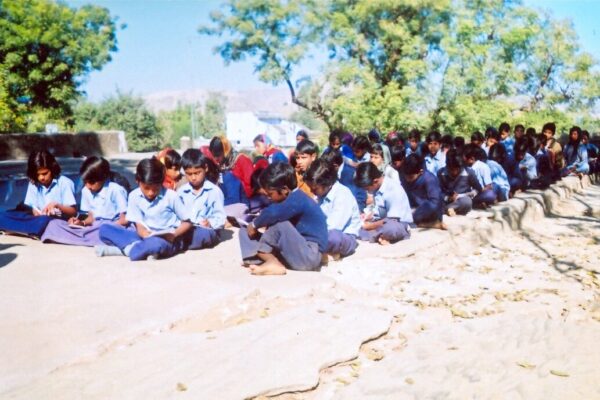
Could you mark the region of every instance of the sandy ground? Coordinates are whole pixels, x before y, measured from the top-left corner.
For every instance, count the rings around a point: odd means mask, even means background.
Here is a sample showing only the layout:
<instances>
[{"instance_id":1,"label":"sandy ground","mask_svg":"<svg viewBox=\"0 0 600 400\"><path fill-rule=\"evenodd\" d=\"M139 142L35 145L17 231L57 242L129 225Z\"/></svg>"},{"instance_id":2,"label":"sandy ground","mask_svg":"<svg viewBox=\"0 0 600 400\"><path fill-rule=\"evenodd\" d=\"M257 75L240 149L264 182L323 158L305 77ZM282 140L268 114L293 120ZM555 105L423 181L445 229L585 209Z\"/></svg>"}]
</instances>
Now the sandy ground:
<instances>
[{"instance_id":1,"label":"sandy ground","mask_svg":"<svg viewBox=\"0 0 600 400\"><path fill-rule=\"evenodd\" d=\"M416 231L410 241L391 246L361 245L356 255L326 268L320 273L291 273L283 277L253 277L240 267L236 236L208 251L190 252L165 261L132 263L124 258L97 259L90 256L91 249L47 245L15 237L0 237L0 311L0 398L39 399L175 398L382 399L593 399L600 398L600 271L597 260L600 248L600 188L592 185L582 190L574 179L545 195L523 195L501 207L449 220L450 231Z\"/></svg>"}]
</instances>

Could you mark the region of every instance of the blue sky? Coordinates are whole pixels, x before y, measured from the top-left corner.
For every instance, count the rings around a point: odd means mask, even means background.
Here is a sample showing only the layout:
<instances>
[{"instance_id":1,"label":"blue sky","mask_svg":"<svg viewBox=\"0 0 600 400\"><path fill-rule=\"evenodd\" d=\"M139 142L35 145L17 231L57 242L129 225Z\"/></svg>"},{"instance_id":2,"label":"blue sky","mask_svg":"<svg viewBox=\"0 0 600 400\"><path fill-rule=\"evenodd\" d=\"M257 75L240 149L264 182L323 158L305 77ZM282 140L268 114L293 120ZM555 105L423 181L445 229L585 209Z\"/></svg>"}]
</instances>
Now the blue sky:
<instances>
[{"instance_id":1,"label":"blue sky","mask_svg":"<svg viewBox=\"0 0 600 400\"><path fill-rule=\"evenodd\" d=\"M220 56L212 53L212 49L220 39L198 35L197 30L200 25L209 22L209 12L219 7L221 0L68 0L68 4L76 7L90 3L108 8L113 15L119 16L119 23L124 23L128 26L117 33L119 51L113 54L113 60L100 71L92 72L82 87L87 93L90 100L97 101L114 94L117 88L122 91L142 95L162 91L194 89L198 88L217 90L262 88L271 86L259 81L253 70L251 61L225 66ZM597 56L600 52L600 0L526 0L525 5L551 10L555 17L572 19L583 49ZM295 78L317 71L319 66L319 60L308 60L297 72Z\"/></svg>"}]
</instances>

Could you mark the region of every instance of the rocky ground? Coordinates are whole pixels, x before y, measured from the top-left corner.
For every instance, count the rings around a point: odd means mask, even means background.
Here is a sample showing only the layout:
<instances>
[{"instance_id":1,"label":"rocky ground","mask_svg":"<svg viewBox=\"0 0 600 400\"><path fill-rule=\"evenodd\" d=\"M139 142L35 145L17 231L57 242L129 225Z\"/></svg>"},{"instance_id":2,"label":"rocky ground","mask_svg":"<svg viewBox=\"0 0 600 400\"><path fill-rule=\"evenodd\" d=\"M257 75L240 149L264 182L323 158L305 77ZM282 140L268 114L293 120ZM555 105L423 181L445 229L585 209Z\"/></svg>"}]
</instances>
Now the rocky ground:
<instances>
[{"instance_id":1,"label":"rocky ground","mask_svg":"<svg viewBox=\"0 0 600 400\"><path fill-rule=\"evenodd\" d=\"M320 273L290 273L283 277L253 277L240 267L236 236L211 250L185 253L170 260L133 263L123 258L93 259L90 249L48 245L12 237L0 237L0 307L3 311L0 328L0 398L99 398L141 398L412 399L529 399L600 398L600 271L597 260L600 248L600 186L582 188L576 179L568 180L542 194L524 194L500 207L448 220L449 231L417 231L409 241L391 246L361 245L355 256L329 265Z\"/></svg>"}]
</instances>

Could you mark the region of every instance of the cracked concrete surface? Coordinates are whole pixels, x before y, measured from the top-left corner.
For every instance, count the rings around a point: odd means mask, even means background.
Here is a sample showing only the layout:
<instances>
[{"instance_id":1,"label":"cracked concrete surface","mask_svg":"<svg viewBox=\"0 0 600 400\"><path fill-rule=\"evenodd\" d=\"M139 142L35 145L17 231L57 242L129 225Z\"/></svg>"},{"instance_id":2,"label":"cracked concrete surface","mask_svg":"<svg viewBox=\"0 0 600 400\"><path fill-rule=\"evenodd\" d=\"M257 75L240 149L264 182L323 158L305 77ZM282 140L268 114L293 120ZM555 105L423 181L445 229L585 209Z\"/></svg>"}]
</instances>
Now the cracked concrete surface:
<instances>
[{"instance_id":1,"label":"cracked concrete surface","mask_svg":"<svg viewBox=\"0 0 600 400\"><path fill-rule=\"evenodd\" d=\"M448 220L449 231L415 231L410 241L386 247L362 243L356 255L326 268L320 273L290 273L283 277L254 277L241 267L236 236L213 249L185 253L169 260L133 263L119 257L96 259L91 249L50 245L16 237L0 236L0 260L9 260L0 270L0 308L4 317L0 320L0 397L17 399L72 398L250 398L254 397L301 398L583 398L600 397L598 382L600 299L597 258L600 242L600 189L569 178L544 193L525 193L499 207Z\"/></svg>"}]
</instances>

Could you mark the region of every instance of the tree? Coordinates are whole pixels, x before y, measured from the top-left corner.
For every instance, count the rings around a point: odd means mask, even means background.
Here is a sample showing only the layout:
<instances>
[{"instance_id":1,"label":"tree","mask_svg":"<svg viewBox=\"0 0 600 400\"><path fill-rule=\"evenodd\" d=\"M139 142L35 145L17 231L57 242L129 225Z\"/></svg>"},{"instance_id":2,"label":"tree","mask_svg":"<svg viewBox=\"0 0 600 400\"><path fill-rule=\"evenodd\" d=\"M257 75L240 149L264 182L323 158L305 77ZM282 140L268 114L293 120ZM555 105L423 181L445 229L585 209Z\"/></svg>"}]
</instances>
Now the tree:
<instances>
[{"instance_id":1,"label":"tree","mask_svg":"<svg viewBox=\"0 0 600 400\"><path fill-rule=\"evenodd\" d=\"M355 131L364 131L374 127L384 130L432 127L448 133L470 135L473 130L517 117L523 112L550 110L588 113L597 105L600 94L598 63L591 55L581 52L571 25L523 6L519 0L447 0L441 1L381 0L332 0L295 2L290 0L229 0L223 11L212 13L213 26L201 28L201 34L228 35L216 49L227 63L250 58L257 60L255 67L260 79L274 84L287 83L294 103L313 112L331 128L340 127ZM315 49L327 49L330 61L321 75L310 78L298 97L291 80L293 69Z\"/></svg>"},{"instance_id":2,"label":"tree","mask_svg":"<svg viewBox=\"0 0 600 400\"><path fill-rule=\"evenodd\" d=\"M0 5L0 67L5 73L2 86L6 96L10 101L4 104L10 111L8 115L12 115L13 126L19 126L24 114L42 110L53 118L69 118L72 114L72 105L80 93L78 87L90 71L100 69L111 60L111 52L116 51L115 20L105 8L87 5L77 9L69 7L63 3L47 0L1 0ZM26 107L18 106L23 103Z\"/></svg>"},{"instance_id":3,"label":"tree","mask_svg":"<svg viewBox=\"0 0 600 400\"><path fill-rule=\"evenodd\" d=\"M75 112L76 129L80 131L99 130L120 130L125 131L128 147L132 151L148 151L157 150L163 143L162 137L156 116L147 108L143 99L129 94L124 94L119 92L115 97L111 97L98 104L83 102L77 105Z\"/></svg>"}]
</instances>

